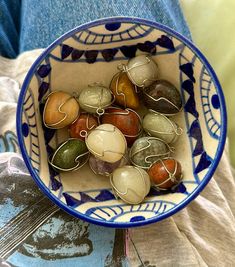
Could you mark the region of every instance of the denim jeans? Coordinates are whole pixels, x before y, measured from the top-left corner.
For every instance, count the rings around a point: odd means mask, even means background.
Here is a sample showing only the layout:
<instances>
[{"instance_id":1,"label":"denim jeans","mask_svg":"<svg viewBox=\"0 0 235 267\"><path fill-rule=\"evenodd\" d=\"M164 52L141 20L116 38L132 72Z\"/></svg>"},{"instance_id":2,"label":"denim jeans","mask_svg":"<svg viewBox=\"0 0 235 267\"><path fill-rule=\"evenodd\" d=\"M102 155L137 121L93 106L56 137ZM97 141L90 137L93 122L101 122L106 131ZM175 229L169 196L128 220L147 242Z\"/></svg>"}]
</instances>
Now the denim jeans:
<instances>
[{"instance_id":1,"label":"denim jeans","mask_svg":"<svg viewBox=\"0 0 235 267\"><path fill-rule=\"evenodd\" d=\"M131 16L144 18L162 23L172 28L190 38L190 33L182 13L178 0L98 0L43 0L0 0L0 54L5 57L14 58L21 52L34 49L47 47L51 42L67 31L81 24L98 18L116 16Z\"/></svg>"}]
</instances>

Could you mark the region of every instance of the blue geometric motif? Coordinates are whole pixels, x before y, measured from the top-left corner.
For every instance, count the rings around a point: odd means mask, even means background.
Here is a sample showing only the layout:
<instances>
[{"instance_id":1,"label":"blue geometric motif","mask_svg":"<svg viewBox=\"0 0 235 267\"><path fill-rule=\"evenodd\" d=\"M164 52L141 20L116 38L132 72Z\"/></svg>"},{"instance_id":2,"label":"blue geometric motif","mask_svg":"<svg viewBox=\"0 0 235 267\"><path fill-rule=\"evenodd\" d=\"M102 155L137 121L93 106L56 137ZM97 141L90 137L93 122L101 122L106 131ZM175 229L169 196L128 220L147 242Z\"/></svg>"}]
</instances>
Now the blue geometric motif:
<instances>
[{"instance_id":1,"label":"blue geometric motif","mask_svg":"<svg viewBox=\"0 0 235 267\"><path fill-rule=\"evenodd\" d=\"M112 24L106 25L108 24L104 25L104 32L106 31L106 33L102 33L97 33L92 30L85 30L78 33L71 37L74 39L74 40L82 44L90 45L97 44L104 44L112 42L112 43L126 41L137 39L141 38L146 36L153 31L153 28L149 27L144 27L140 24L136 24L127 29L120 31L117 33L113 32L112 34L111 25ZM114 29L118 27L120 25L113 25L113 31L115 31Z\"/></svg>"},{"instance_id":2,"label":"blue geometric motif","mask_svg":"<svg viewBox=\"0 0 235 267\"><path fill-rule=\"evenodd\" d=\"M220 131L219 131L221 127L220 123L217 121L213 115L213 108L216 110L220 108L220 103L219 98L217 94L213 94L211 97L211 105L210 102L210 94L213 83L210 76L206 70L204 66L201 71L200 80L200 88L201 98L203 110L204 118L206 123L207 129L211 137L218 140L220 136ZM207 84L207 86L204 85ZM212 108L211 106L212 103Z\"/></svg>"},{"instance_id":3,"label":"blue geometric motif","mask_svg":"<svg viewBox=\"0 0 235 267\"><path fill-rule=\"evenodd\" d=\"M40 153L38 135L38 130L36 122L36 116L34 98L32 92L30 88L28 88L23 105L23 111L26 122L22 124L22 132L25 138L29 138L30 139L29 144L30 142L29 152L28 150L29 156L29 157L36 172L39 172L40 168Z\"/></svg>"},{"instance_id":4,"label":"blue geometric motif","mask_svg":"<svg viewBox=\"0 0 235 267\"><path fill-rule=\"evenodd\" d=\"M184 106L186 123L188 131L189 140L191 148L192 154L193 166L193 170L196 182L200 182L198 177L198 173L206 169L211 165L212 159L209 157L204 149L203 143L203 139L200 124L198 119L199 115L198 110L197 112L194 91L194 86L195 80L194 73L193 64L196 58L193 57L192 61L188 60L184 55L184 47L179 55L179 64L180 74L181 90L185 91L190 95L186 102L183 91L182 94L184 103L185 102ZM191 126L189 123L188 113L192 114L195 118L195 120L191 122ZM199 162L196 165L195 160L195 156L200 156ZM190 79L183 80L183 74L184 74ZM192 142L192 138L196 140L196 143ZM182 64L183 59L187 63Z\"/></svg>"},{"instance_id":5,"label":"blue geometric motif","mask_svg":"<svg viewBox=\"0 0 235 267\"><path fill-rule=\"evenodd\" d=\"M125 45L107 49L93 50L79 50L72 47L66 44L61 44L61 50L60 57L50 54L49 56L58 61L71 62L77 61L86 62L90 64L94 63L98 61L110 62L111 60L117 60L126 59L132 58L136 56L137 49L141 50L140 51L149 53L153 55L157 55L157 46L161 47L166 49L166 51L160 51L159 54L166 53L172 53L176 51L179 47L175 48L173 41L169 37L165 35L161 35L157 40L152 42L150 41L146 41L143 43L138 43L134 45ZM38 70L38 74L40 74L41 79L45 77L49 74L50 70L50 64L46 64L41 66ZM124 57L118 57L115 59L115 56L119 51L122 53ZM80 58L83 56L84 54L84 58ZM101 57L98 56L101 55Z\"/></svg>"}]
</instances>

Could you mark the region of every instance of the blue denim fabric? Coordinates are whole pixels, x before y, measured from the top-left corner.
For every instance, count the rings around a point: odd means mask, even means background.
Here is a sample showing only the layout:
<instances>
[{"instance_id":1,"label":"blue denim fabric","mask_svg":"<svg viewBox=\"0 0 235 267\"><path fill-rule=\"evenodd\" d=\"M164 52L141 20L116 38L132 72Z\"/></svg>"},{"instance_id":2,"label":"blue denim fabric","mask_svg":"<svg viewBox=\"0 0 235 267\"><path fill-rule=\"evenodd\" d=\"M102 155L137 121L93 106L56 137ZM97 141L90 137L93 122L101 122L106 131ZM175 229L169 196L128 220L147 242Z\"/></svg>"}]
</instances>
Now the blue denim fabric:
<instances>
[{"instance_id":1,"label":"blue denim fabric","mask_svg":"<svg viewBox=\"0 0 235 267\"><path fill-rule=\"evenodd\" d=\"M20 25L21 1L19 0L0 0L0 55L7 57L12 58L16 57L19 51L19 39Z\"/></svg>"},{"instance_id":2,"label":"blue denim fabric","mask_svg":"<svg viewBox=\"0 0 235 267\"><path fill-rule=\"evenodd\" d=\"M117 0L65 0L12 0L0 0L0 51L1 55L13 58L19 53L24 51L47 46L62 34L71 29L81 24L98 18L114 16L132 16L144 18L162 23L171 27L190 39L190 33L177 0Z\"/></svg>"}]
</instances>

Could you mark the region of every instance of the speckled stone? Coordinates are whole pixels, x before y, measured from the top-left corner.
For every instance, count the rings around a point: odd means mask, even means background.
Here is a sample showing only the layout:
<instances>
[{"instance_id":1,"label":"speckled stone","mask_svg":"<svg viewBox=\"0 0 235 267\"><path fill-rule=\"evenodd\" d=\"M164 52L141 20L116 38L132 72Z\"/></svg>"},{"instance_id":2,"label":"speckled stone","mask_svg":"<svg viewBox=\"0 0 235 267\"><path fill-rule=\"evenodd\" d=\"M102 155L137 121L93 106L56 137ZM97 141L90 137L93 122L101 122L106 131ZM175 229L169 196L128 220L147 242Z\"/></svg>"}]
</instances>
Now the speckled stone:
<instances>
[{"instance_id":1,"label":"speckled stone","mask_svg":"<svg viewBox=\"0 0 235 267\"><path fill-rule=\"evenodd\" d=\"M148 173L152 182L157 188L162 189L167 189L171 188L176 185L181 181L182 177L182 171L181 164L177 161L174 159L164 159L153 164L148 171Z\"/></svg>"},{"instance_id":2,"label":"speckled stone","mask_svg":"<svg viewBox=\"0 0 235 267\"><path fill-rule=\"evenodd\" d=\"M59 170L65 171L69 171L84 163L85 159L87 161L88 153L80 158L76 159L81 155L87 152L88 152L85 142L82 141L78 139L69 139L60 145L57 149L52 157L51 162L53 166L54 167Z\"/></svg>"},{"instance_id":3,"label":"speckled stone","mask_svg":"<svg viewBox=\"0 0 235 267\"><path fill-rule=\"evenodd\" d=\"M114 193L125 202L131 204L137 204L141 203L149 192L150 190L151 182L150 184L150 179L148 173L144 170L140 168L133 166L122 166L124 167L117 168L113 173L110 181L113 189Z\"/></svg>"},{"instance_id":4,"label":"speckled stone","mask_svg":"<svg viewBox=\"0 0 235 267\"><path fill-rule=\"evenodd\" d=\"M152 163L159 159L167 156L170 154L170 150L168 146L160 139L153 137L141 137L135 141L130 150L129 156L131 161L133 165L143 168L148 169Z\"/></svg>"},{"instance_id":5,"label":"speckled stone","mask_svg":"<svg viewBox=\"0 0 235 267\"><path fill-rule=\"evenodd\" d=\"M158 80L148 87L144 89L143 94L143 98L145 105L148 109L151 109L163 114L170 115L172 115L178 113L182 107L182 102L181 97L179 92L174 85L169 82L165 80ZM170 104L173 103L174 105Z\"/></svg>"}]
</instances>

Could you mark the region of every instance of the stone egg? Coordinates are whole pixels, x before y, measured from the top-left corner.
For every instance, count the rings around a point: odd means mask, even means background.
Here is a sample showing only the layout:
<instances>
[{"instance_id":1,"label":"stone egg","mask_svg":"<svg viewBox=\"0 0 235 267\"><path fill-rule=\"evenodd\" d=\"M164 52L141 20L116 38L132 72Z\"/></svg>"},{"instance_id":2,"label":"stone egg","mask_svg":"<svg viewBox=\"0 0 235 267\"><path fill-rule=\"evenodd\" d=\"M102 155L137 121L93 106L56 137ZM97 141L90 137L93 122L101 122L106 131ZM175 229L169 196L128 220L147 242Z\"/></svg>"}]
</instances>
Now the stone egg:
<instances>
[{"instance_id":1,"label":"stone egg","mask_svg":"<svg viewBox=\"0 0 235 267\"><path fill-rule=\"evenodd\" d=\"M116 162L122 158L126 151L127 145L125 137L119 129L113 125L109 124L102 124L97 127L88 133L88 136L87 136L85 141L87 146L89 150L93 155L101 160L106 161L112 163Z\"/></svg>"},{"instance_id":2,"label":"stone egg","mask_svg":"<svg viewBox=\"0 0 235 267\"><path fill-rule=\"evenodd\" d=\"M142 128L141 124L141 120L137 113L134 111L130 109L122 109L114 107L110 107L105 110L105 114L101 117L101 122L103 123L107 123L112 124L118 128L124 135L127 141L128 146L131 146L133 143L138 137L141 132L141 128Z\"/></svg>"},{"instance_id":3,"label":"stone egg","mask_svg":"<svg viewBox=\"0 0 235 267\"><path fill-rule=\"evenodd\" d=\"M131 81L129 79L126 73L124 72L120 72L115 75L114 76L112 80L110 85L110 89L111 89L115 98L115 103L124 107L125 108L138 109L140 104L138 96L136 92L135 87Z\"/></svg>"},{"instance_id":4,"label":"stone egg","mask_svg":"<svg viewBox=\"0 0 235 267\"><path fill-rule=\"evenodd\" d=\"M79 116L76 121L72 123L69 127L69 131L70 137L74 138L78 138L84 141L85 141L85 137L88 133L89 131L98 126L98 119L94 116L92 114L88 114L84 113Z\"/></svg>"},{"instance_id":5,"label":"stone egg","mask_svg":"<svg viewBox=\"0 0 235 267\"><path fill-rule=\"evenodd\" d=\"M108 162L104 161L101 160L93 155L92 154L89 158L89 165L92 171L96 174L100 175L109 176L113 171L119 167L123 166L123 165L127 164L128 161L127 158L124 157L118 161L113 163Z\"/></svg>"},{"instance_id":6,"label":"stone egg","mask_svg":"<svg viewBox=\"0 0 235 267\"><path fill-rule=\"evenodd\" d=\"M148 87L143 90L143 99L145 106L149 109L151 109L163 114L168 115L173 115L179 112L182 108L182 102L181 97L179 92L174 85L169 82L165 80L158 80Z\"/></svg>"},{"instance_id":7,"label":"stone egg","mask_svg":"<svg viewBox=\"0 0 235 267\"><path fill-rule=\"evenodd\" d=\"M145 87L150 85L155 81L158 79L158 69L157 65L150 55L139 55L129 60L129 61L126 67L127 74L132 83L139 87Z\"/></svg>"},{"instance_id":8,"label":"stone egg","mask_svg":"<svg viewBox=\"0 0 235 267\"><path fill-rule=\"evenodd\" d=\"M88 160L89 154L88 150L85 143L79 139L71 138L66 141L60 145L59 146L54 153L51 159L50 163L56 170L63 171L69 171L77 169L83 166L86 162Z\"/></svg>"},{"instance_id":9,"label":"stone egg","mask_svg":"<svg viewBox=\"0 0 235 267\"><path fill-rule=\"evenodd\" d=\"M79 115L79 105L76 99L69 94L61 91L54 91L48 95L45 105L43 113L43 119L45 126L51 128L56 129L63 128L74 122Z\"/></svg>"},{"instance_id":10,"label":"stone egg","mask_svg":"<svg viewBox=\"0 0 235 267\"><path fill-rule=\"evenodd\" d=\"M165 115L154 112L149 112L144 116L143 121L143 129L150 135L161 139L167 143L170 144L170 143L174 143L182 133L182 129L173 121L166 117Z\"/></svg>"},{"instance_id":11,"label":"stone egg","mask_svg":"<svg viewBox=\"0 0 235 267\"><path fill-rule=\"evenodd\" d=\"M115 194L125 202L131 204L138 204L142 202L149 192L150 190L151 182L150 184L150 179L148 173L144 170L140 168L133 166L125 166L115 169L110 179L113 190Z\"/></svg>"},{"instance_id":12,"label":"stone egg","mask_svg":"<svg viewBox=\"0 0 235 267\"><path fill-rule=\"evenodd\" d=\"M164 141L158 138L154 137L141 137L135 141L130 150L129 155L131 161L133 165L134 165L141 168L148 169L151 165L153 163L160 158L162 158L166 157L170 155L171 149Z\"/></svg>"},{"instance_id":13,"label":"stone egg","mask_svg":"<svg viewBox=\"0 0 235 267\"><path fill-rule=\"evenodd\" d=\"M179 183L182 179L182 168L180 163L174 159L170 158L168 159L164 159L160 160L155 163L149 168L148 173L152 182L156 188L160 190L164 190L172 188L174 186L178 185Z\"/></svg>"},{"instance_id":14,"label":"stone egg","mask_svg":"<svg viewBox=\"0 0 235 267\"><path fill-rule=\"evenodd\" d=\"M80 94L78 99L80 107L87 112L92 113L96 113L101 114L103 113L105 108L109 106L112 102L112 96L111 91L107 88L103 86L97 85L93 85L87 87L82 90Z\"/></svg>"}]
</instances>

